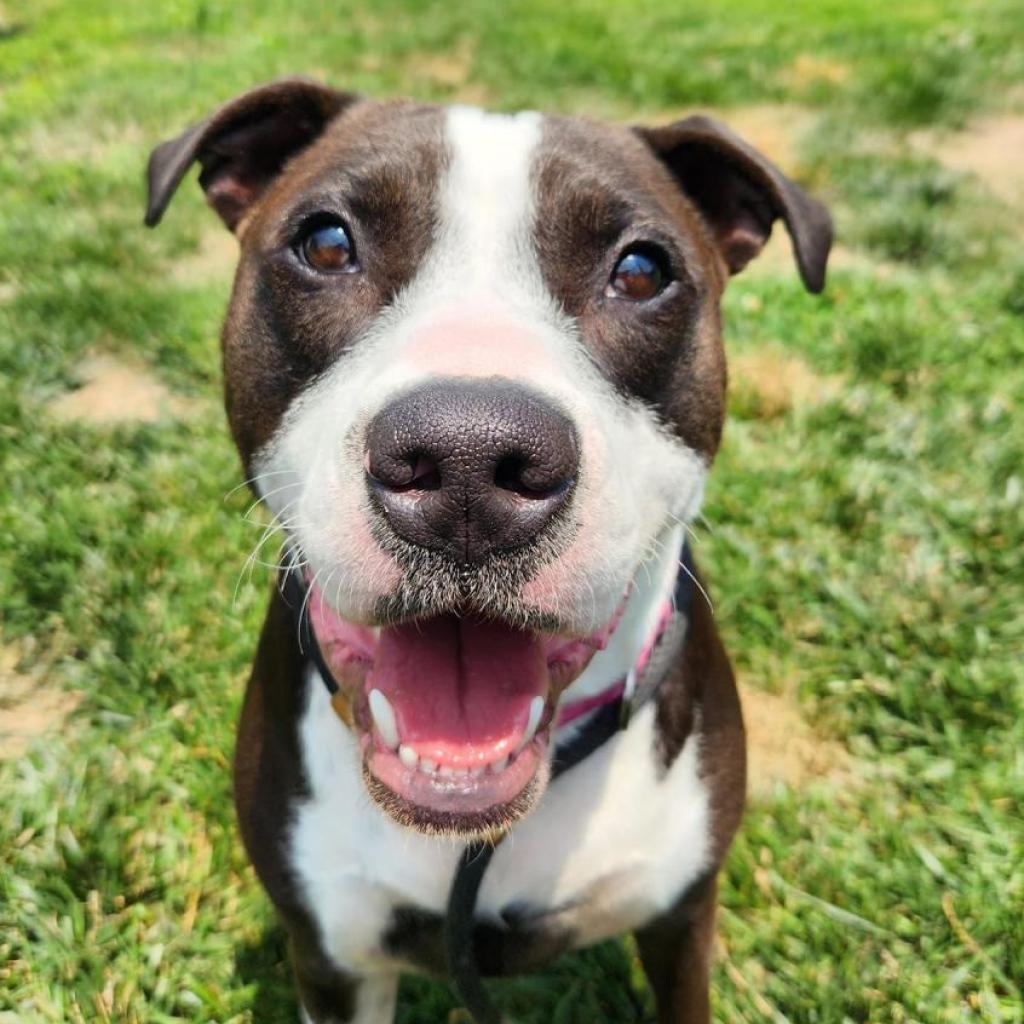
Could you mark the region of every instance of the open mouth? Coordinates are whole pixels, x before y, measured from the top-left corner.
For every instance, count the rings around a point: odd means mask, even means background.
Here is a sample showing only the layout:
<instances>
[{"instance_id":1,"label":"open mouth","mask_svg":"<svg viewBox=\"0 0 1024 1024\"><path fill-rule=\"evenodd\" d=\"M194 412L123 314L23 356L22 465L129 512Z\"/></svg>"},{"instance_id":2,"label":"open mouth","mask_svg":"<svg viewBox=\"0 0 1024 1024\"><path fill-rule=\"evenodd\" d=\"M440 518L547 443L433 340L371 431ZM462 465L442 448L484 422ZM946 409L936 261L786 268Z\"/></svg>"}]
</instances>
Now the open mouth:
<instances>
[{"instance_id":1,"label":"open mouth","mask_svg":"<svg viewBox=\"0 0 1024 1024\"><path fill-rule=\"evenodd\" d=\"M517 628L504 623L472 616L446 615L373 629L351 623L338 616L315 588L310 591L308 609L320 649L351 710L352 727L358 734L368 792L398 821L424 831L464 834L487 832L508 825L531 809L546 782L546 753L560 695L607 642L618 619L586 638L569 639Z\"/></svg>"}]
</instances>

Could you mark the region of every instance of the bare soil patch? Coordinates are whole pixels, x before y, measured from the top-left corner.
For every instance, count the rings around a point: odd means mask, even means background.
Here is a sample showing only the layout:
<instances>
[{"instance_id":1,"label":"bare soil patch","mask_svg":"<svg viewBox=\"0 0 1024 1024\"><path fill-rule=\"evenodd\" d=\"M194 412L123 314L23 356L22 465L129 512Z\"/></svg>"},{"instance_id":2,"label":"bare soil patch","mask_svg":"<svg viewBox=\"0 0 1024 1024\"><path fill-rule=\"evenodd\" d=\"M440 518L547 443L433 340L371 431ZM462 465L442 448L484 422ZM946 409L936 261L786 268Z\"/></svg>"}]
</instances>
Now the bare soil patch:
<instances>
[{"instance_id":1,"label":"bare soil patch","mask_svg":"<svg viewBox=\"0 0 1024 1024\"><path fill-rule=\"evenodd\" d=\"M410 54L403 59L404 70L416 78L428 80L437 84L455 88L466 83L470 75L475 48L473 40L465 36L453 47L446 51L429 51Z\"/></svg>"},{"instance_id":2,"label":"bare soil patch","mask_svg":"<svg viewBox=\"0 0 1024 1024\"><path fill-rule=\"evenodd\" d=\"M80 703L81 693L60 689L47 680L42 664L36 671L19 670L18 666L21 656L14 648L4 647L0 649L0 759L10 759L20 756L36 740L59 730L67 717Z\"/></svg>"},{"instance_id":3,"label":"bare soil patch","mask_svg":"<svg viewBox=\"0 0 1024 1024\"><path fill-rule=\"evenodd\" d=\"M796 105L780 104L764 104L705 111L724 123L790 175L798 174L800 166L797 150L800 141L815 121L816 116L812 111Z\"/></svg>"},{"instance_id":4,"label":"bare soil patch","mask_svg":"<svg viewBox=\"0 0 1024 1024\"><path fill-rule=\"evenodd\" d=\"M804 88L820 83L836 85L846 82L853 73L850 65L831 57L807 53L798 55L787 70L786 77L791 85L800 88Z\"/></svg>"},{"instance_id":5,"label":"bare soil patch","mask_svg":"<svg viewBox=\"0 0 1024 1024\"><path fill-rule=\"evenodd\" d=\"M790 175L799 174L800 164L797 152L800 141L818 118L813 110L796 104L760 104L720 108L705 106L686 108L629 108L602 98L584 96L573 106L574 110L591 117L631 124L654 125L667 124L694 114L704 114L724 123Z\"/></svg>"},{"instance_id":6,"label":"bare soil patch","mask_svg":"<svg viewBox=\"0 0 1024 1024\"><path fill-rule=\"evenodd\" d=\"M850 755L839 743L816 734L804 717L794 696L773 694L744 686L741 691L748 750L748 791L753 799L769 797L780 785L800 789L821 782L837 784L849 780L852 776Z\"/></svg>"},{"instance_id":7,"label":"bare soil patch","mask_svg":"<svg viewBox=\"0 0 1024 1024\"><path fill-rule=\"evenodd\" d=\"M239 258L239 246L236 237L229 231L221 226L204 231L194 254L175 262L171 270L171 277L176 281L188 284L204 284L213 281L229 281L233 274Z\"/></svg>"},{"instance_id":8,"label":"bare soil patch","mask_svg":"<svg viewBox=\"0 0 1024 1024\"><path fill-rule=\"evenodd\" d=\"M1003 114L984 118L970 124L961 132L940 134L933 131L915 133L910 139L913 144L946 166L975 176L994 194L1005 202L1024 210L1024 114Z\"/></svg>"},{"instance_id":9,"label":"bare soil patch","mask_svg":"<svg viewBox=\"0 0 1024 1024\"><path fill-rule=\"evenodd\" d=\"M745 415L757 418L770 419L783 415L796 408L810 408L829 400L840 390L841 380L836 377L819 375L801 359L778 345L773 344L733 355L729 360L730 384L734 400L740 404Z\"/></svg>"},{"instance_id":10,"label":"bare soil patch","mask_svg":"<svg viewBox=\"0 0 1024 1024\"><path fill-rule=\"evenodd\" d=\"M145 155L155 142L147 137L139 124L117 125L106 122L95 122L65 121L54 124L40 124L31 129L27 137L28 147L36 158L48 162L84 162L95 163L106 159L116 150L137 150L140 155Z\"/></svg>"},{"instance_id":11,"label":"bare soil patch","mask_svg":"<svg viewBox=\"0 0 1024 1024\"><path fill-rule=\"evenodd\" d=\"M186 415L194 404L184 397L174 394L146 369L106 354L94 354L86 358L78 367L77 374L82 382L81 386L54 399L48 406L50 414L62 421L76 421L99 425L114 425L128 423L152 423L164 418Z\"/></svg>"},{"instance_id":12,"label":"bare soil patch","mask_svg":"<svg viewBox=\"0 0 1024 1024\"><path fill-rule=\"evenodd\" d=\"M473 68L477 42L469 36L461 38L452 48L445 51L426 51L410 53L403 58L403 69L412 82L427 88L440 89L452 100L475 105L486 106L493 98L484 85L473 78Z\"/></svg>"}]
</instances>

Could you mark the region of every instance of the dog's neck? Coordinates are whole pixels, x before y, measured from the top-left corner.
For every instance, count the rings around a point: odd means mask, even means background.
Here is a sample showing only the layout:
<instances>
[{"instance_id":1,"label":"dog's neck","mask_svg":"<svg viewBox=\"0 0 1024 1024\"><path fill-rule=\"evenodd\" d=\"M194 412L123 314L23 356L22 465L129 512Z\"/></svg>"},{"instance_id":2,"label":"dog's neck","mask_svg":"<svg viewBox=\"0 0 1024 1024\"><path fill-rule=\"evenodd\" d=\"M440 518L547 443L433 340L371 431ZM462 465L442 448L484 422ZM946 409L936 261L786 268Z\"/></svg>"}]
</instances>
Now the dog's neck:
<instances>
[{"instance_id":1,"label":"dog's neck","mask_svg":"<svg viewBox=\"0 0 1024 1024\"><path fill-rule=\"evenodd\" d=\"M661 536L653 554L639 566L635 574L623 614L605 649L597 653L583 672L565 691L559 705L562 711L582 702L595 700L625 680L631 671L643 668L659 629L666 607L671 607L680 567L685 535L684 526L676 525L665 531ZM579 715L568 721L563 714L564 725L556 733L560 738L564 729L571 729Z\"/></svg>"}]
</instances>

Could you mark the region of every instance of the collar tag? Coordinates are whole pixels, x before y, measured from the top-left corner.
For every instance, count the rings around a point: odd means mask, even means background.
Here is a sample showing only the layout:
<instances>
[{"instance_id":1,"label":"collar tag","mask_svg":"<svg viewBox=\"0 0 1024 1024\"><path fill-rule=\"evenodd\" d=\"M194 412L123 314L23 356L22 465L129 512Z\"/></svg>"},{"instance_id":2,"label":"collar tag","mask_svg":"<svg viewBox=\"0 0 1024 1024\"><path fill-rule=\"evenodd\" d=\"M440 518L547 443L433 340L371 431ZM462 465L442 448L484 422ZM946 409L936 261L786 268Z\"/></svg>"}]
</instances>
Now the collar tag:
<instances>
[{"instance_id":1,"label":"collar tag","mask_svg":"<svg viewBox=\"0 0 1024 1024\"><path fill-rule=\"evenodd\" d=\"M333 709L341 721L350 729L353 727L353 713L352 704L350 698L339 688L332 693L330 698Z\"/></svg>"}]
</instances>

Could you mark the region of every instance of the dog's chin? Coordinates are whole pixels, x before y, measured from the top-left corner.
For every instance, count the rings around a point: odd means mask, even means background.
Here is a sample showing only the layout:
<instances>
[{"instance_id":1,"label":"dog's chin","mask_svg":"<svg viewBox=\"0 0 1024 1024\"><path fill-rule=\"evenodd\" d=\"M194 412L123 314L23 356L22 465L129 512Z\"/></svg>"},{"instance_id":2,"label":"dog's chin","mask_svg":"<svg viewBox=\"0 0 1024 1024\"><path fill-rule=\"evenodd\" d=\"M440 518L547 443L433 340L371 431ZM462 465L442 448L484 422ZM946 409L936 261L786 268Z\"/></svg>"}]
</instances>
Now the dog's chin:
<instances>
[{"instance_id":1,"label":"dog's chin","mask_svg":"<svg viewBox=\"0 0 1024 1024\"><path fill-rule=\"evenodd\" d=\"M467 838L492 835L508 828L535 807L547 783L550 736L562 692L580 675L596 651L605 646L622 609L601 630L576 638L531 629L467 612L437 615L375 628L344 620L312 586L307 606L318 645L341 691L336 701L358 740L365 784L372 799L398 823L423 833Z\"/></svg>"},{"instance_id":2,"label":"dog's chin","mask_svg":"<svg viewBox=\"0 0 1024 1024\"><path fill-rule=\"evenodd\" d=\"M515 824L535 807L546 787L549 775L548 762L541 751L530 757L522 755L506 769L508 779L421 779L403 766L381 765L381 758L363 760L363 779L371 798L398 824L426 835L472 840L492 840ZM390 784L381 780L382 776L391 780Z\"/></svg>"}]
</instances>

